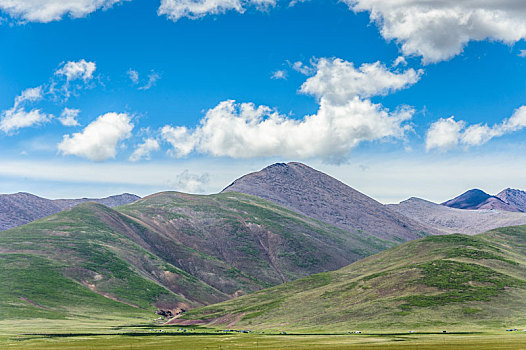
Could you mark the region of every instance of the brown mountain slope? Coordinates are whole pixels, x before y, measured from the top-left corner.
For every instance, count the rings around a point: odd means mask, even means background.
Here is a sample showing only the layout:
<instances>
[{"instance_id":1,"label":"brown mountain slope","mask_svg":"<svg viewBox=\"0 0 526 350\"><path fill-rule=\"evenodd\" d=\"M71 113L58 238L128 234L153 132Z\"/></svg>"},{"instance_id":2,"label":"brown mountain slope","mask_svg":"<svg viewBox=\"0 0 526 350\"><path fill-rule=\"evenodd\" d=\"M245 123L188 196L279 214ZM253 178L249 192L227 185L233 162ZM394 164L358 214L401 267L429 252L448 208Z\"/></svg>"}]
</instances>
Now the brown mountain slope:
<instances>
[{"instance_id":1,"label":"brown mountain slope","mask_svg":"<svg viewBox=\"0 0 526 350\"><path fill-rule=\"evenodd\" d=\"M148 241L151 246L150 251L227 294L245 293L266 286L273 285L323 271L333 270L364 257L390 247L392 243L378 239L372 236L353 234L286 209L271 202L249 195L238 193L227 193L205 196L190 195L176 192L164 192L147 197L132 204L121 207L119 211L133 218L158 234L154 239ZM252 279L252 284L224 284L224 278L210 273L210 268L203 268L196 262L189 264L169 248L174 242L223 262Z\"/></svg>"},{"instance_id":2,"label":"brown mountain slope","mask_svg":"<svg viewBox=\"0 0 526 350\"><path fill-rule=\"evenodd\" d=\"M364 232L380 238L392 241L406 241L421 237L427 234L440 233L436 230L414 221L327 175L300 163L293 163L286 164L280 163L272 165L260 171L243 176L224 189L223 192L238 192L250 194L269 200L308 216L325 222L350 232L357 233Z\"/></svg>"}]
</instances>

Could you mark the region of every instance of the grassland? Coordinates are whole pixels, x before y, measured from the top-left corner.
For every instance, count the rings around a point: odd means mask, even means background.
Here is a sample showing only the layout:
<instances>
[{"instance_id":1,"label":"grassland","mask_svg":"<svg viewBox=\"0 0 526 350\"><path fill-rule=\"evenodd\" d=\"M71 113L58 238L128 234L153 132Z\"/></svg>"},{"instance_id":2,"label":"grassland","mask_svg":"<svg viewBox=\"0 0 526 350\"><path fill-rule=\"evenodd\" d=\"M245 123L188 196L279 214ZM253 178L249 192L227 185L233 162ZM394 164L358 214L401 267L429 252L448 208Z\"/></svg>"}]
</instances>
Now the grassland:
<instances>
[{"instance_id":1,"label":"grassland","mask_svg":"<svg viewBox=\"0 0 526 350\"><path fill-rule=\"evenodd\" d=\"M526 332L507 332L503 330L491 332L464 332L443 334L439 333L411 333L407 331L398 333L373 333L351 334L347 332L296 333L256 332L247 334L226 332L220 330L200 327L185 327L137 326L105 327L105 322L95 324L79 323L68 333L61 333L58 329L59 323L47 327L47 332L56 334L29 334L27 330L37 326L33 321L24 326L26 330L21 332L21 325L0 323L3 330L8 333L0 335L0 348L5 349L40 349L44 350L59 349L143 349L147 350L184 349L313 349L387 349L391 350L404 349L459 349L476 350L503 349L514 350L526 347Z\"/></svg>"},{"instance_id":2,"label":"grassland","mask_svg":"<svg viewBox=\"0 0 526 350\"><path fill-rule=\"evenodd\" d=\"M190 321L213 325L228 325L242 328L275 330L288 327L309 331L329 326L331 330L359 329L401 331L409 329L431 331L443 328L480 330L506 328L526 328L526 257L525 253L526 227L522 226L494 230L474 237L462 235L434 236L406 243L352 264L337 271L324 273L287 283L229 301L189 311L182 318Z\"/></svg>"}]
</instances>

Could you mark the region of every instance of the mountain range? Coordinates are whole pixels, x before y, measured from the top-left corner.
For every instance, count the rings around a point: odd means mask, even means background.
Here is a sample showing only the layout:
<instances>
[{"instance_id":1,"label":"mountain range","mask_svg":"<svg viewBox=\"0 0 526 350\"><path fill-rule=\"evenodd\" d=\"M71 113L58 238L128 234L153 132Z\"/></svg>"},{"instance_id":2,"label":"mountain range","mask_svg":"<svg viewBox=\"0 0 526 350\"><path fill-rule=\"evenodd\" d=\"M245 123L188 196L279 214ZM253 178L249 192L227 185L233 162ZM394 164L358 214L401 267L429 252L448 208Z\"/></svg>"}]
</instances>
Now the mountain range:
<instances>
[{"instance_id":1,"label":"mountain range","mask_svg":"<svg viewBox=\"0 0 526 350\"><path fill-rule=\"evenodd\" d=\"M479 189L472 189L452 199L442 203L445 206L461 209L468 209L472 210L483 209L498 210L516 212L526 212L526 191L508 188L493 196Z\"/></svg>"},{"instance_id":2,"label":"mountain range","mask_svg":"<svg viewBox=\"0 0 526 350\"><path fill-rule=\"evenodd\" d=\"M28 193L20 192L13 194L0 194L0 231L16 227L75 206L81 203L88 202L96 202L110 207L114 207L130 203L141 198L132 194L126 193L103 198L60 199L52 200L40 197Z\"/></svg>"},{"instance_id":3,"label":"mountain range","mask_svg":"<svg viewBox=\"0 0 526 350\"><path fill-rule=\"evenodd\" d=\"M50 200L22 193L0 197L0 218L32 221L0 233L0 309L4 319L44 318L49 319L133 317L151 319L155 310L175 322L266 328L288 326L307 329L366 325L372 328L419 325L433 327L444 322L466 322L481 317L473 326L483 326L492 312L500 323L507 311L508 319L521 320L518 311L525 307L525 244L526 226L502 227L526 223L526 213L497 210L465 210L488 200L491 196L475 191L455 199L459 209L414 198L395 205L384 205L329 176L300 163L278 163L234 181L220 193L211 195L194 195L176 192L162 192L142 198L126 194L99 200ZM523 192L507 189L499 201L520 208Z\"/></svg>"},{"instance_id":4,"label":"mountain range","mask_svg":"<svg viewBox=\"0 0 526 350\"><path fill-rule=\"evenodd\" d=\"M224 300L319 272L333 270L390 247L393 243L370 235L351 233L295 212L254 196L238 193L225 193L208 196L200 196L171 192L165 192L149 196L130 204L113 209L93 202L85 203L39 220L0 233L0 308L10 317L20 318L29 314L50 317L61 317L97 314L102 310L109 314L117 312L152 312L157 308L172 312Z\"/></svg>"},{"instance_id":5,"label":"mountain range","mask_svg":"<svg viewBox=\"0 0 526 350\"><path fill-rule=\"evenodd\" d=\"M455 233L461 233L471 235L485 232L489 230L501 227L521 225L526 225L526 214L521 212L483 209L473 210L453 208L428 201L418 198L413 197L398 204L388 204L390 208L422 224L440 231L446 234Z\"/></svg>"}]
</instances>

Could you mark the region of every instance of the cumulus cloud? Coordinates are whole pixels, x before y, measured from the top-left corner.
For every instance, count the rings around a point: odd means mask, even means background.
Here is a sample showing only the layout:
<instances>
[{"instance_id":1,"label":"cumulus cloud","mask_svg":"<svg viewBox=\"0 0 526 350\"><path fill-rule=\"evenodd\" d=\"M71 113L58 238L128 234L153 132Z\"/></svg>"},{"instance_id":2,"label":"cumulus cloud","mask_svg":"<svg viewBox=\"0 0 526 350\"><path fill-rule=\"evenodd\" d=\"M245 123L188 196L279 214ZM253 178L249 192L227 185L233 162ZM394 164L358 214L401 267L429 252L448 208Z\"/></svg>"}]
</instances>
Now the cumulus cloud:
<instances>
[{"instance_id":1,"label":"cumulus cloud","mask_svg":"<svg viewBox=\"0 0 526 350\"><path fill-rule=\"evenodd\" d=\"M196 145L197 139L185 126L181 126L174 127L167 125L162 128L161 133L162 139L171 144L173 149L168 152L175 157L183 157L191 153L194 149Z\"/></svg>"},{"instance_id":2,"label":"cumulus cloud","mask_svg":"<svg viewBox=\"0 0 526 350\"><path fill-rule=\"evenodd\" d=\"M423 73L422 70L409 69L403 72L392 72L379 62L362 64L359 68L355 68L352 62L348 62L340 59L328 59L324 58L319 60L316 65L316 74L305 81L300 90L303 93L312 95L318 98L324 97L334 103L344 103L356 95L362 98L369 98L373 96L386 95L414 84L418 81Z\"/></svg>"},{"instance_id":3,"label":"cumulus cloud","mask_svg":"<svg viewBox=\"0 0 526 350\"><path fill-rule=\"evenodd\" d=\"M67 81L71 81L81 79L85 81L91 80L96 69L96 65L95 62L90 62L83 59L77 61L70 61L62 64L60 68L55 71L55 75L60 76L64 76Z\"/></svg>"},{"instance_id":4,"label":"cumulus cloud","mask_svg":"<svg viewBox=\"0 0 526 350\"><path fill-rule=\"evenodd\" d=\"M516 110L510 118L505 119L500 123L490 126L486 124L478 124L467 126L467 123L463 121L455 121L453 116L447 119L441 119L431 125L426 138L426 149L430 150L435 148L441 150L446 150L454 148L458 145L471 146L478 146L486 143L492 139L498 137L524 129L526 126L526 106L522 106Z\"/></svg>"},{"instance_id":5,"label":"cumulus cloud","mask_svg":"<svg viewBox=\"0 0 526 350\"><path fill-rule=\"evenodd\" d=\"M159 143L156 139L150 138L144 140L144 142L138 145L130 157L129 160L134 162L143 159L145 159L149 160L152 152L157 151L161 148L160 147Z\"/></svg>"},{"instance_id":6,"label":"cumulus cloud","mask_svg":"<svg viewBox=\"0 0 526 350\"><path fill-rule=\"evenodd\" d=\"M411 0L343 0L354 12L369 11L371 20L379 26L381 34L386 40L394 40L401 45L401 49L404 55L414 55L423 57L423 63L431 63L449 59L462 52L463 48L471 41L493 40L508 44L512 44L526 38L526 3L522 0L465 0L461 1L453 0L419 1Z\"/></svg>"},{"instance_id":7,"label":"cumulus cloud","mask_svg":"<svg viewBox=\"0 0 526 350\"><path fill-rule=\"evenodd\" d=\"M62 142L58 144L58 150L65 155L73 155L86 158L95 161L103 161L111 158L115 158L117 151L117 146L119 142L130 137L134 126L131 121L131 117L126 114L108 113L99 117L85 128L82 132L69 135L64 135Z\"/></svg>"},{"instance_id":8,"label":"cumulus cloud","mask_svg":"<svg viewBox=\"0 0 526 350\"><path fill-rule=\"evenodd\" d=\"M34 109L29 111L22 109L9 109L3 113L2 118L0 122L0 129L6 133L10 133L17 130L21 128L30 127L36 125L42 124L50 121L53 116L42 112L38 109Z\"/></svg>"},{"instance_id":9,"label":"cumulus cloud","mask_svg":"<svg viewBox=\"0 0 526 350\"><path fill-rule=\"evenodd\" d=\"M453 116L449 118L442 118L432 124L427 133L426 140L426 148L428 151L435 148L437 149L444 150L452 149L458 145L462 129L465 127L465 122L461 121L455 121Z\"/></svg>"},{"instance_id":10,"label":"cumulus cloud","mask_svg":"<svg viewBox=\"0 0 526 350\"><path fill-rule=\"evenodd\" d=\"M84 59L77 61L70 61L62 63L58 69L54 72L54 76L64 80L58 84L62 84L61 90L67 100L71 94L73 92L84 87L86 83L87 83L93 79L96 66L95 62L87 61ZM54 94L58 91L55 89L58 81L52 80L50 92Z\"/></svg>"},{"instance_id":11,"label":"cumulus cloud","mask_svg":"<svg viewBox=\"0 0 526 350\"><path fill-rule=\"evenodd\" d=\"M105 9L110 7L117 3L129 0L71 0L67 1L63 0L0 0L0 9L4 11L14 18L30 22L41 22L45 23L59 20L68 15L73 18L77 18L84 17L93 12L101 8Z\"/></svg>"},{"instance_id":12,"label":"cumulus cloud","mask_svg":"<svg viewBox=\"0 0 526 350\"><path fill-rule=\"evenodd\" d=\"M526 57L526 50L520 50L519 54L517 55L520 57L524 57L522 58Z\"/></svg>"},{"instance_id":13,"label":"cumulus cloud","mask_svg":"<svg viewBox=\"0 0 526 350\"><path fill-rule=\"evenodd\" d=\"M58 118L61 124L65 126L71 127L72 126L78 126L79 124L77 118L81 110L77 109L64 108L63 112L62 112L60 117Z\"/></svg>"},{"instance_id":14,"label":"cumulus cloud","mask_svg":"<svg viewBox=\"0 0 526 350\"><path fill-rule=\"evenodd\" d=\"M278 0L161 0L161 4L158 10L158 15L166 15L169 19L176 21L184 17L195 19L203 17L207 15L222 14L228 11L236 11L240 13L244 13L247 7L252 6L260 9L264 9L275 5Z\"/></svg>"},{"instance_id":15,"label":"cumulus cloud","mask_svg":"<svg viewBox=\"0 0 526 350\"><path fill-rule=\"evenodd\" d=\"M330 60L322 59L316 67L318 73L306 81L306 87L301 91L317 96L319 103L319 108L316 114L306 116L300 119L290 118L267 106L257 106L252 103L237 103L232 100L223 101L208 111L197 127L189 129L183 126L176 127L166 126L162 129L162 138L173 146L173 156L182 157L195 151L215 156L225 156L235 158L282 156L294 158L306 158L319 157L331 162L339 162L346 158L351 150L362 142L404 137L406 131L411 128L404 123L412 117L414 110L408 107L400 107L394 113L364 97L383 94L408 86L418 80L418 73L397 72L387 72L387 68L381 65L373 64L373 69L356 70L351 63L336 59ZM350 83L345 79L338 78L338 74L356 74L360 77ZM358 88L358 84L372 84L373 88L369 87ZM386 72L380 73L383 68Z\"/></svg>"},{"instance_id":16,"label":"cumulus cloud","mask_svg":"<svg viewBox=\"0 0 526 350\"><path fill-rule=\"evenodd\" d=\"M287 72L283 70L278 70L274 72L273 72L271 76L271 79L280 80L286 80L287 78Z\"/></svg>"},{"instance_id":17,"label":"cumulus cloud","mask_svg":"<svg viewBox=\"0 0 526 350\"><path fill-rule=\"evenodd\" d=\"M43 90L42 86L40 86L33 88L29 88L23 91L20 95L15 98L15 107L17 107L22 103L27 101L29 102L33 102L39 100L43 98Z\"/></svg>"},{"instance_id":18,"label":"cumulus cloud","mask_svg":"<svg viewBox=\"0 0 526 350\"><path fill-rule=\"evenodd\" d=\"M43 99L43 90L41 86L38 87L26 89L18 96L15 99L13 107L3 112L0 121L0 130L9 134L19 129L42 124L50 121L53 117L53 115L44 113L39 109L33 109L29 111L26 111L25 106L26 103L34 102Z\"/></svg>"},{"instance_id":19,"label":"cumulus cloud","mask_svg":"<svg viewBox=\"0 0 526 350\"><path fill-rule=\"evenodd\" d=\"M356 97L346 104L334 106L323 98L317 113L298 120L286 117L265 106L256 106L251 103L237 104L232 100L222 102L216 107L208 111L200 126L191 132L182 128L163 129L163 134L181 157L194 150L215 156L226 156L234 158L243 158L277 156L300 158L320 157L334 161L339 161L346 157L349 151L363 141L371 141L389 137L402 138L406 129L401 123L411 118L413 111L409 108L390 113L379 105Z\"/></svg>"}]
</instances>

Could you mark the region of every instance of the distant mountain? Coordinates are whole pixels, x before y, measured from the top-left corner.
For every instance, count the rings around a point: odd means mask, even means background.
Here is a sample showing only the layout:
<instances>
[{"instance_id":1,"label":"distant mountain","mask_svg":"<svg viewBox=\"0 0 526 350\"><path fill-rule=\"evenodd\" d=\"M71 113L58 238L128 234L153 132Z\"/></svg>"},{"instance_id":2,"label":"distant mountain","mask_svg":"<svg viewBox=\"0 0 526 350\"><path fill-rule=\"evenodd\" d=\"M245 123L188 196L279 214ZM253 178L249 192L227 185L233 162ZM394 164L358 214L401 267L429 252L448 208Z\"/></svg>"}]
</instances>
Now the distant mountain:
<instances>
[{"instance_id":1,"label":"distant mountain","mask_svg":"<svg viewBox=\"0 0 526 350\"><path fill-rule=\"evenodd\" d=\"M489 210L469 210L452 208L414 197L397 204L393 204L387 205L392 209L408 217L425 225L432 227L445 233L461 233L471 235L485 232L491 229L509 226L526 225L526 213Z\"/></svg>"},{"instance_id":2,"label":"distant mountain","mask_svg":"<svg viewBox=\"0 0 526 350\"><path fill-rule=\"evenodd\" d=\"M265 200L247 194L231 193L203 196L166 192L152 195L130 204L113 209L92 202L84 203L58 213L10 230L0 232L0 309L3 319L84 317L151 316L157 308L176 314L180 310L221 301L315 273L336 269L389 247L394 244L365 234L354 234L302 215Z\"/></svg>"},{"instance_id":3,"label":"distant mountain","mask_svg":"<svg viewBox=\"0 0 526 350\"><path fill-rule=\"evenodd\" d=\"M513 207L518 209L523 212L526 212L526 192L516 189L508 188L495 195L500 199L507 204Z\"/></svg>"},{"instance_id":4,"label":"distant mountain","mask_svg":"<svg viewBox=\"0 0 526 350\"><path fill-rule=\"evenodd\" d=\"M476 210L477 209L488 209L508 211L517 212L522 211L512 203L507 203L500 198L496 196L492 196L481 190L477 189L473 189L464 193L459 196L445 202L441 204L452 208Z\"/></svg>"},{"instance_id":5,"label":"distant mountain","mask_svg":"<svg viewBox=\"0 0 526 350\"><path fill-rule=\"evenodd\" d=\"M496 327L518 327L524 325L524 311L526 307L526 225L499 229L475 236L456 235L432 236L403 244L357 262L336 271L319 274L267 289L218 304L192 310L169 322L175 324L208 324L218 327L225 326L236 329L316 330L341 331L358 330L369 332L403 331L414 330L440 332L444 330L450 331L492 329Z\"/></svg>"},{"instance_id":6,"label":"distant mountain","mask_svg":"<svg viewBox=\"0 0 526 350\"><path fill-rule=\"evenodd\" d=\"M124 193L119 195L115 195L103 198L92 198L70 199L61 199L53 200L53 202L63 209L71 208L79 204L87 202L95 202L107 206L111 208L135 202L141 198L135 194Z\"/></svg>"},{"instance_id":7,"label":"distant mountain","mask_svg":"<svg viewBox=\"0 0 526 350\"><path fill-rule=\"evenodd\" d=\"M235 192L251 194L277 203L305 215L325 222L350 232L357 233L361 232L392 241L406 241L439 232L433 229L404 216L371 198L359 192L339 181L325 174L300 163L278 163L270 166L260 171L243 176L224 189L222 193Z\"/></svg>"},{"instance_id":8,"label":"distant mountain","mask_svg":"<svg viewBox=\"0 0 526 350\"><path fill-rule=\"evenodd\" d=\"M96 202L111 207L119 206L133 202L141 198L137 196L129 193L107 197L101 199L93 198L71 199L62 199L52 200L40 197L27 193L20 192L15 194L0 194L0 231L16 227L72 207L81 203L88 202Z\"/></svg>"}]
</instances>

